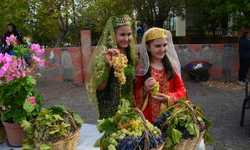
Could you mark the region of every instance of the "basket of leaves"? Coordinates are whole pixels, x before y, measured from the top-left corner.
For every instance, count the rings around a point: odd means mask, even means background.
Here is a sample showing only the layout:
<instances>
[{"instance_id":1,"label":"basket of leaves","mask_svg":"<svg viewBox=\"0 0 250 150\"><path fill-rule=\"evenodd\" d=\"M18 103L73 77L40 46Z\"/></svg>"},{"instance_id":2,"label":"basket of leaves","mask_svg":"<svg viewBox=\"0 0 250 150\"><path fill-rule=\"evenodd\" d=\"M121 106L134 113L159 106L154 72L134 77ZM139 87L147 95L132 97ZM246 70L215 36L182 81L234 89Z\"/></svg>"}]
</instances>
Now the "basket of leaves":
<instances>
[{"instance_id":1,"label":"basket of leaves","mask_svg":"<svg viewBox=\"0 0 250 150\"><path fill-rule=\"evenodd\" d=\"M77 113L67 109L65 105L60 104L52 106L48 109L43 108L39 113L37 118L36 118L34 122L25 122L21 124L24 129L28 134L28 138L24 140L23 141L23 150L28 150L35 149L35 146L36 147L41 150L49 149L56 150L75 150L77 146L78 141L82 124L84 120L80 118L80 117Z\"/></svg>"},{"instance_id":2,"label":"basket of leaves","mask_svg":"<svg viewBox=\"0 0 250 150\"><path fill-rule=\"evenodd\" d=\"M104 133L104 135L96 141L94 147L100 147L101 150L151 150L149 149L156 150L162 150L164 143L163 137L161 132L158 128L153 126L150 122L146 120L143 114L139 109L135 108L131 108L128 100L122 98L122 105L119 106L119 110L114 117L105 119L99 121L97 127L100 133Z\"/></svg>"},{"instance_id":3,"label":"basket of leaves","mask_svg":"<svg viewBox=\"0 0 250 150\"><path fill-rule=\"evenodd\" d=\"M210 127L212 122L211 121L206 119L203 115L203 113L198 105L192 105L190 101L187 101L184 99L176 101L172 106L161 112L160 116L155 120L153 124L159 128L160 129L161 129L163 135L166 143L164 147L165 148L169 150L196 150L199 146L202 139L204 139L205 144L211 143L214 139L209 135Z\"/></svg>"}]
</instances>

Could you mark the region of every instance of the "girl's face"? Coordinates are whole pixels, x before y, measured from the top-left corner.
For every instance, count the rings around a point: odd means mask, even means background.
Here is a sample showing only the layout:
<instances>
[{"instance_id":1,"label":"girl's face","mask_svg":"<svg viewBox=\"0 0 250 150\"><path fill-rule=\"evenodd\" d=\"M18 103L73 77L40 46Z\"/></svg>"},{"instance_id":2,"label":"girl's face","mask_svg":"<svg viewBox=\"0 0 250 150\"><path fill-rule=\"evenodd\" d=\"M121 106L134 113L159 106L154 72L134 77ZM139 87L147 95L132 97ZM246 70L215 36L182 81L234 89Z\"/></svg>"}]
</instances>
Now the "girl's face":
<instances>
[{"instance_id":1,"label":"girl's face","mask_svg":"<svg viewBox=\"0 0 250 150\"><path fill-rule=\"evenodd\" d=\"M162 60L162 59L166 53L168 49L168 43L166 38L156 38L158 39L154 39L153 42L152 42L148 45L147 46L148 51L151 53L151 59L158 60Z\"/></svg>"},{"instance_id":2,"label":"girl's face","mask_svg":"<svg viewBox=\"0 0 250 150\"><path fill-rule=\"evenodd\" d=\"M8 26L7 27L8 31L11 32L13 31L13 27L14 26L10 25Z\"/></svg>"},{"instance_id":3,"label":"girl's face","mask_svg":"<svg viewBox=\"0 0 250 150\"><path fill-rule=\"evenodd\" d=\"M123 48L123 50L128 47L129 44L132 38L132 30L130 26L123 26L121 27L117 27L119 28L115 29L116 42L117 42L118 49L122 50Z\"/></svg>"}]
</instances>

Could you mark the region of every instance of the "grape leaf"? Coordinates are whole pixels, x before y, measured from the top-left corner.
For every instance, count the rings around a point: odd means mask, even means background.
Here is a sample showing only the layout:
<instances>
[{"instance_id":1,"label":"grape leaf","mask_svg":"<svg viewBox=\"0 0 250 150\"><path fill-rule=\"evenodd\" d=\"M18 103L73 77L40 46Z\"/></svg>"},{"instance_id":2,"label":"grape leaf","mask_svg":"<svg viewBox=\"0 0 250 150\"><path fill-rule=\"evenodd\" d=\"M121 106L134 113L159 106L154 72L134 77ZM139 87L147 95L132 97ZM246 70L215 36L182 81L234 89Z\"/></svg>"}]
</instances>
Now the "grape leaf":
<instances>
[{"instance_id":1,"label":"grape leaf","mask_svg":"<svg viewBox=\"0 0 250 150\"><path fill-rule=\"evenodd\" d=\"M105 119L105 120L100 126L105 132L105 134L110 134L117 131L116 124L117 123L115 123L110 119Z\"/></svg>"},{"instance_id":2,"label":"grape leaf","mask_svg":"<svg viewBox=\"0 0 250 150\"><path fill-rule=\"evenodd\" d=\"M190 134L193 135L195 134L194 123L192 122L188 124L187 129Z\"/></svg>"},{"instance_id":3,"label":"grape leaf","mask_svg":"<svg viewBox=\"0 0 250 150\"><path fill-rule=\"evenodd\" d=\"M126 113L130 108L130 102L126 99L122 98L121 101L122 101L121 110L124 110Z\"/></svg>"},{"instance_id":4,"label":"grape leaf","mask_svg":"<svg viewBox=\"0 0 250 150\"><path fill-rule=\"evenodd\" d=\"M196 137L199 137L200 129L195 123L194 125L193 125Z\"/></svg>"},{"instance_id":5,"label":"grape leaf","mask_svg":"<svg viewBox=\"0 0 250 150\"><path fill-rule=\"evenodd\" d=\"M67 107L65 105L61 104L56 104L58 105L54 105L49 108L49 109L53 111L53 113L63 113L63 111L67 110Z\"/></svg>"},{"instance_id":6,"label":"grape leaf","mask_svg":"<svg viewBox=\"0 0 250 150\"><path fill-rule=\"evenodd\" d=\"M73 117L78 124L82 125L84 121L77 113L73 112Z\"/></svg>"},{"instance_id":7,"label":"grape leaf","mask_svg":"<svg viewBox=\"0 0 250 150\"><path fill-rule=\"evenodd\" d=\"M203 138L204 138L205 145L206 144L208 144L214 142L214 140L206 131Z\"/></svg>"},{"instance_id":8,"label":"grape leaf","mask_svg":"<svg viewBox=\"0 0 250 150\"><path fill-rule=\"evenodd\" d=\"M95 149L96 148L100 147L101 142L104 137L104 135L97 140L96 141L94 145Z\"/></svg>"},{"instance_id":9,"label":"grape leaf","mask_svg":"<svg viewBox=\"0 0 250 150\"><path fill-rule=\"evenodd\" d=\"M204 117L203 116L204 123L205 121L206 128L210 128L210 127L212 123L212 121L207 119Z\"/></svg>"},{"instance_id":10,"label":"grape leaf","mask_svg":"<svg viewBox=\"0 0 250 150\"><path fill-rule=\"evenodd\" d=\"M167 137L165 140L165 144L166 142L165 147L166 148L168 148L173 144L171 139L169 138L171 137Z\"/></svg>"},{"instance_id":11,"label":"grape leaf","mask_svg":"<svg viewBox=\"0 0 250 150\"><path fill-rule=\"evenodd\" d=\"M40 143L37 147L41 150L51 150L51 147L43 143Z\"/></svg>"},{"instance_id":12,"label":"grape leaf","mask_svg":"<svg viewBox=\"0 0 250 150\"><path fill-rule=\"evenodd\" d=\"M101 143L100 147L104 149L107 149L110 144L110 142L105 138L104 138Z\"/></svg>"},{"instance_id":13,"label":"grape leaf","mask_svg":"<svg viewBox=\"0 0 250 150\"><path fill-rule=\"evenodd\" d=\"M177 125L178 124L178 120L177 117L174 117L174 124Z\"/></svg>"},{"instance_id":14,"label":"grape leaf","mask_svg":"<svg viewBox=\"0 0 250 150\"><path fill-rule=\"evenodd\" d=\"M197 118L199 122L203 122L203 119L202 118L198 116Z\"/></svg>"},{"instance_id":15,"label":"grape leaf","mask_svg":"<svg viewBox=\"0 0 250 150\"><path fill-rule=\"evenodd\" d=\"M35 135L31 133L34 133L34 126L32 125L33 124L25 120L21 125L21 126L24 130L25 131L29 134L26 135L31 138Z\"/></svg>"},{"instance_id":16,"label":"grape leaf","mask_svg":"<svg viewBox=\"0 0 250 150\"><path fill-rule=\"evenodd\" d=\"M183 134L179 131L175 129L172 129L172 133L171 134L174 145L175 144L179 143L180 139L182 135Z\"/></svg>"},{"instance_id":17,"label":"grape leaf","mask_svg":"<svg viewBox=\"0 0 250 150\"><path fill-rule=\"evenodd\" d=\"M55 115L54 113L53 118L55 118L55 120L64 120L60 115L56 114Z\"/></svg>"},{"instance_id":18,"label":"grape leaf","mask_svg":"<svg viewBox=\"0 0 250 150\"><path fill-rule=\"evenodd\" d=\"M126 120L130 119L130 118L124 115L121 117L121 120Z\"/></svg>"}]
</instances>

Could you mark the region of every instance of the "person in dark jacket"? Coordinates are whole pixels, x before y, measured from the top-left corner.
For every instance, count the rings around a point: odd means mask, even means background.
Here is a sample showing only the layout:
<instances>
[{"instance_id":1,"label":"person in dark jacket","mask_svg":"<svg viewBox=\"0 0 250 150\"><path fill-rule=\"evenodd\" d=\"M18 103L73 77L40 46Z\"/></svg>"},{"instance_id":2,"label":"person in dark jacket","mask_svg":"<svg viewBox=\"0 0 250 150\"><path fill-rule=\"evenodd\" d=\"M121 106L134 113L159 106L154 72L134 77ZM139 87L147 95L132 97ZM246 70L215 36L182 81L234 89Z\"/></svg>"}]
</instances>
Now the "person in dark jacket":
<instances>
[{"instance_id":1,"label":"person in dark jacket","mask_svg":"<svg viewBox=\"0 0 250 150\"><path fill-rule=\"evenodd\" d=\"M7 31L5 35L4 36L4 49L1 50L1 53L7 53L5 52L9 53L11 50L12 48L13 50L13 45L7 45L6 40L6 38L11 36L12 35L16 36L17 38L17 44L23 44L22 37L21 33L18 31L17 30L15 25L11 23L10 22L7 26Z\"/></svg>"},{"instance_id":2,"label":"person in dark jacket","mask_svg":"<svg viewBox=\"0 0 250 150\"><path fill-rule=\"evenodd\" d=\"M242 84L246 84L245 83L247 80L247 72L249 71L250 63L250 34L248 32L244 32L242 36L240 37L239 42L239 53L240 67L238 75L238 82Z\"/></svg>"}]
</instances>

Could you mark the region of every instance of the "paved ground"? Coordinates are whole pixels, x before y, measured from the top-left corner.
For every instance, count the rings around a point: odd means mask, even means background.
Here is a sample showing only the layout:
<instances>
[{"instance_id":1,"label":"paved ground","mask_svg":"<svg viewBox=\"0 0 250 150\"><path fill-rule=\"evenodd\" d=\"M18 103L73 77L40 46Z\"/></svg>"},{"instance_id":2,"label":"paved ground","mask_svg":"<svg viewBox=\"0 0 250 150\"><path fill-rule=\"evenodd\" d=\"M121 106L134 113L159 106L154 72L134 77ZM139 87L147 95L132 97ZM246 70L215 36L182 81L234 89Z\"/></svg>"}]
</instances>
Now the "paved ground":
<instances>
[{"instance_id":1,"label":"paved ground","mask_svg":"<svg viewBox=\"0 0 250 150\"><path fill-rule=\"evenodd\" d=\"M215 138L215 142L211 144L206 146L207 150L250 150L250 138L248 135L250 127L250 110L246 110L246 115L245 120L244 127L239 126L240 123L241 109L245 94L243 88L239 89L224 88L223 90L209 85L205 85L202 83L194 83L194 81L185 78L184 83L187 89L190 100L194 103L199 104L204 112L205 117L212 120L213 122L211 129L211 135ZM44 107L48 107L54 104L62 103L66 105L71 109L79 113L82 118L84 118L86 123L97 124L96 120L98 119L98 113L95 106L89 102L86 96L85 88L83 84L65 83L47 84L49 83L38 83L36 88L45 99L44 103ZM238 86L235 79L230 79L233 85ZM219 82L223 87L224 83Z\"/></svg>"}]
</instances>

